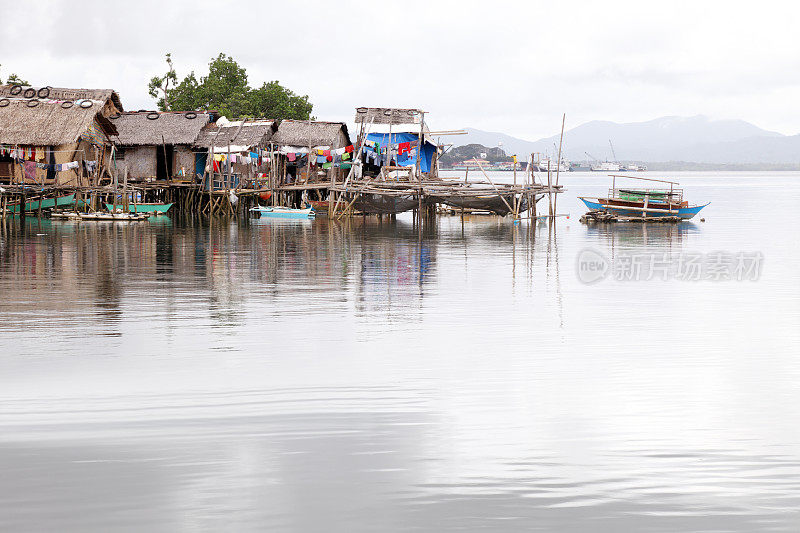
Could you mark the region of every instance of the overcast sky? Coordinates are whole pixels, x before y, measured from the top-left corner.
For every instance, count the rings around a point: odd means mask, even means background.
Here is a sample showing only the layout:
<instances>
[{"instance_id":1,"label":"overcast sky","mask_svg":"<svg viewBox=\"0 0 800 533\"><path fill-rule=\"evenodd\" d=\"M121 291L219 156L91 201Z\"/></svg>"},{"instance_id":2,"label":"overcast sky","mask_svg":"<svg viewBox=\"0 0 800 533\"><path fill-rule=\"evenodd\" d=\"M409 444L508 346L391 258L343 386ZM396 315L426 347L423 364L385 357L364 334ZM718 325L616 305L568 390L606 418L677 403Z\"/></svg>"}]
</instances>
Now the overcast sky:
<instances>
[{"instance_id":1,"label":"overcast sky","mask_svg":"<svg viewBox=\"0 0 800 533\"><path fill-rule=\"evenodd\" d=\"M567 113L567 128L592 120L639 121L666 115L708 115L714 118L741 118L767 129L795 135L800 129L800 2L675 1L654 3L645 1L570 2L561 0L518 2L487 1L257 2L149 1L29 2L0 0L4 20L0 36L0 77L15 72L35 85L117 89L127 109L155 108L146 88L149 77L164 72L164 52L172 52L178 74L206 73L209 59L224 51L246 68L252 86L276 79L299 94L309 94L318 119L351 121L356 106L421 107L427 112L432 129L473 127L533 140L558 132L562 112Z\"/></svg>"}]
</instances>

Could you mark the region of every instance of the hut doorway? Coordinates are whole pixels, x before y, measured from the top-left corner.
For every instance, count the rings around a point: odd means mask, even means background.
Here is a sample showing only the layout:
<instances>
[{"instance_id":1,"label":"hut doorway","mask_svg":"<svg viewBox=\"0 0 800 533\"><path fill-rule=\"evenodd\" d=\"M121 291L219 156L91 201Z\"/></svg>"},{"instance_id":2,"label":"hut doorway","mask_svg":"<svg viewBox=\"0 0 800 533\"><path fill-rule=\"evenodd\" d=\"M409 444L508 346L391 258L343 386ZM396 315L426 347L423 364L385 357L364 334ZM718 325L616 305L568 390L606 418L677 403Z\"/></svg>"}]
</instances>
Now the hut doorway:
<instances>
[{"instance_id":1,"label":"hut doorway","mask_svg":"<svg viewBox=\"0 0 800 533\"><path fill-rule=\"evenodd\" d=\"M162 145L157 148L157 157L156 180L167 180L171 179L173 174L174 146L172 145Z\"/></svg>"},{"instance_id":2,"label":"hut doorway","mask_svg":"<svg viewBox=\"0 0 800 533\"><path fill-rule=\"evenodd\" d=\"M4 154L0 154L0 182L6 183L10 183L12 179L13 175L13 168L14 162L10 155Z\"/></svg>"}]
</instances>

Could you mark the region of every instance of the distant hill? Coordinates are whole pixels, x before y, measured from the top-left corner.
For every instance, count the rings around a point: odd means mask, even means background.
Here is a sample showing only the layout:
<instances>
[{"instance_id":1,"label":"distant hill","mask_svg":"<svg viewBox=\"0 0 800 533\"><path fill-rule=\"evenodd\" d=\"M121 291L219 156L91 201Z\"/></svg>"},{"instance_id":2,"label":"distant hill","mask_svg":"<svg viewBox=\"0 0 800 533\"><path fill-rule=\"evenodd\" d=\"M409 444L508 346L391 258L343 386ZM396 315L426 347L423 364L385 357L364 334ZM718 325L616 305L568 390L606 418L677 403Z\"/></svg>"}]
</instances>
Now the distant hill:
<instances>
[{"instance_id":1,"label":"distant hill","mask_svg":"<svg viewBox=\"0 0 800 533\"><path fill-rule=\"evenodd\" d=\"M484 159L492 163L507 162L511 162L512 158L506 154L504 150L497 147L489 147L479 144L469 144L466 145L454 147L440 157L440 163L445 166L453 165L462 161L475 158L480 159Z\"/></svg>"},{"instance_id":2,"label":"distant hill","mask_svg":"<svg viewBox=\"0 0 800 533\"><path fill-rule=\"evenodd\" d=\"M609 143L611 139L618 160L627 161L659 162L678 161L708 164L800 164L800 135L788 136L762 129L743 120L713 120L703 116L689 117L664 117L649 121L623 124L605 121L592 121L565 131L562 152L565 158L575 161L587 159L586 152L599 160L613 159ZM534 141L528 141L503 134L466 128L468 134L457 139L460 144L477 143L496 147L500 142L506 153L526 158L532 152L554 153L559 139L558 135Z\"/></svg>"},{"instance_id":3,"label":"distant hill","mask_svg":"<svg viewBox=\"0 0 800 533\"><path fill-rule=\"evenodd\" d=\"M535 150L530 149L536 144L533 142L517 138L498 132L489 132L471 128L462 128L468 133L457 137L453 137L454 141L459 147L471 144L482 145L488 147L499 147L507 154L512 155L517 154L521 160L527 160L530 153Z\"/></svg>"}]
</instances>

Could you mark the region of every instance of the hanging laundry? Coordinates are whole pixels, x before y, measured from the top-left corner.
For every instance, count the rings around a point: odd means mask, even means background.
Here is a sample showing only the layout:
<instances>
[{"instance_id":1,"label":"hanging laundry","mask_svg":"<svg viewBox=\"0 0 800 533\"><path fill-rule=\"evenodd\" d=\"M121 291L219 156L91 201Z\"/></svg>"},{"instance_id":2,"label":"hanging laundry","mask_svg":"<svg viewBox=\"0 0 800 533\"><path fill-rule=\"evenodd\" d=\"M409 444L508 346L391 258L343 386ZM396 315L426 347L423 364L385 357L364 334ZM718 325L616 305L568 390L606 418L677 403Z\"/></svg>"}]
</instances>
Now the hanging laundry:
<instances>
[{"instance_id":1,"label":"hanging laundry","mask_svg":"<svg viewBox=\"0 0 800 533\"><path fill-rule=\"evenodd\" d=\"M328 169L332 168L332 163L328 162L327 162L322 165L323 170L324 169Z\"/></svg>"},{"instance_id":2,"label":"hanging laundry","mask_svg":"<svg viewBox=\"0 0 800 533\"><path fill-rule=\"evenodd\" d=\"M329 154L326 157L326 161L329 162L333 161L333 156Z\"/></svg>"},{"instance_id":3,"label":"hanging laundry","mask_svg":"<svg viewBox=\"0 0 800 533\"><path fill-rule=\"evenodd\" d=\"M318 155L316 159L316 161L318 164L322 164L326 163L327 159L326 156L320 155Z\"/></svg>"},{"instance_id":4,"label":"hanging laundry","mask_svg":"<svg viewBox=\"0 0 800 533\"><path fill-rule=\"evenodd\" d=\"M24 178L28 180L35 180L36 170L36 163L32 161L25 161L23 167L24 165Z\"/></svg>"},{"instance_id":5,"label":"hanging laundry","mask_svg":"<svg viewBox=\"0 0 800 533\"><path fill-rule=\"evenodd\" d=\"M410 151L411 150L410 143L411 142L403 142L398 145L398 154L404 154Z\"/></svg>"},{"instance_id":6,"label":"hanging laundry","mask_svg":"<svg viewBox=\"0 0 800 533\"><path fill-rule=\"evenodd\" d=\"M288 153L287 156L288 161L292 162L296 160L296 156L295 153Z\"/></svg>"},{"instance_id":7,"label":"hanging laundry","mask_svg":"<svg viewBox=\"0 0 800 533\"><path fill-rule=\"evenodd\" d=\"M318 156L325 155L324 152L325 151L321 149L317 149L319 150L316 150L316 152Z\"/></svg>"},{"instance_id":8,"label":"hanging laundry","mask_svg":"<svg viewBox=\"0 0 800 533\"><path fill-rule=\"evenodd\" d=\"M349 160L351 156L352 155L348 152L342 154L341 159L344 160Z\"/></svg>"},{"instance_id":9,"label":"hanging laundry","mask_svg":"<svg viewBox=\"0 0 800 533\"><path fill-rule=\"evenodd\" d=\"M352 153L354 149L353 146L354 145L350 145L345 147L345 152L348 153Z\"/></svg>"}]
</instances>

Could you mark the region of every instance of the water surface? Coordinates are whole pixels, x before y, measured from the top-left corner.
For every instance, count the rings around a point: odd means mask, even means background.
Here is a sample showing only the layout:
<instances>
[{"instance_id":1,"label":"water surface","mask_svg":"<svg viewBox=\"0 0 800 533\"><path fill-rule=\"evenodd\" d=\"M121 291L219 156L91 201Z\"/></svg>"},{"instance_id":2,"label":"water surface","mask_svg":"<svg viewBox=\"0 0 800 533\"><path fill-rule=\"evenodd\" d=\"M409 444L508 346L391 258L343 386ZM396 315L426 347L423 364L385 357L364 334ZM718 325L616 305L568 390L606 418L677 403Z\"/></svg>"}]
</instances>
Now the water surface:
<instances>
[{"instance_id":1,"label":"water surface","mask_svg":"<svg viewBox=\"0 0 800 533\"><path fill-rule=\"evenodd\" d=\"M484 217L441 217L420 232L405 214L395 221L196 221L172 219L130 224L10 219L0 232L0 529L12 531L403 531L412 530L673 531L797 531L800 527L800 328L800 247L796 207L800 201L800 174L792 173L675 174L692 202L712 201L697 220L679 225L582 226L577 195L605 194L608 179L594 174L561 175L568 192L559 199L558 212L572 215L551 225ZM612 274L590 285L582 282L577 269L588 250L617 265L629 256L677 259L689 255L760 253L763 259L757 280L618 279Z\"/></svg>"}]
</instances>

